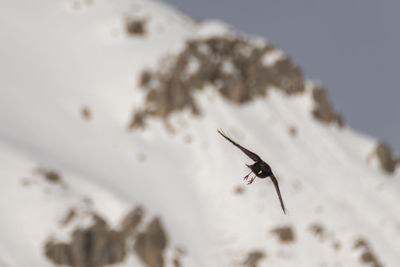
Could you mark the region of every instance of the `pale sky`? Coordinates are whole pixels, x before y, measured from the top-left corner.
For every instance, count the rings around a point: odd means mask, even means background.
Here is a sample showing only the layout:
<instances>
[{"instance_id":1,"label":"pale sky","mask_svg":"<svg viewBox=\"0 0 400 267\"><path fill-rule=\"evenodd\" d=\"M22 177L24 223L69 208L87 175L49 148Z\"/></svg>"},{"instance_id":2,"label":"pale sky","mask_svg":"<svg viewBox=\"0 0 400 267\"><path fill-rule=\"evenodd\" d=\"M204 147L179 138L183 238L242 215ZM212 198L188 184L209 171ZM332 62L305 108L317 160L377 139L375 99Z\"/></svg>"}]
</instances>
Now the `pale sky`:
<instances>
[{"instance_id":1,"label":"pale sky","mask_svg":"<svg viewBox=\"0 0 400 267\"><path fill-rule=\"evenodd\" d=\"M386 141L398 152L400 152L400 0L337 0L333 1L321 0L200 0L164 0L197 19L215 18L223 20L243 32L265 37L272 43L283 49L295 62L301 66L306 77L318 80L328 88L330 97L335 107L343 113L346 123L352 127Z\"/></svg>"}]
</instances>

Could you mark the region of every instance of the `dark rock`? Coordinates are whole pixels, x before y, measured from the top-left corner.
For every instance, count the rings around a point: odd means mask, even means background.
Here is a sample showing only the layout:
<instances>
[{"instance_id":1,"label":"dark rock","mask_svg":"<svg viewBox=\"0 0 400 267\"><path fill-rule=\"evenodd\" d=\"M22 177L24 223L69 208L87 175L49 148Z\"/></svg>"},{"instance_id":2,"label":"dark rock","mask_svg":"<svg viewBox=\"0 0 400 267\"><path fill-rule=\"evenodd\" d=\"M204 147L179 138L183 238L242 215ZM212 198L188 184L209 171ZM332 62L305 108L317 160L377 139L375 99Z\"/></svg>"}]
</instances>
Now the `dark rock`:
<instances>
[{"instance_id":1,"label":"dark rock","mask_svg":"<svg viewBox=\"0 0 400 267\"><path fill-rule=\"evenodd\" d=\"M59 183L61 179L61 178L60 174L56 171L52 170L45 170L43 174L44 178L48 181L52 183Z\"/></svg>"},{"instance_id":2,"label":"dark rock","mask_svg":"<svg viewBox=\"0 0 400 267\"><path fill-rule=\"evenodd\" d=\"M68 225L76 216L76 212L75 209L71 208L65 217L61 222L61 225L64 227Z\"/></svg>"},{"instance_id":3,"label":"dark rock","mask_svg":"<svg viewBox=\"0 0 400 267\"><path fill-rule=\"evenodd\" d=\"M105 220L94 213L93 217L94 221L93 225L85 229L81 229L79 228L73 231L70 243L50 241L46 242L45 249L45 255L55 263L63 265L68 265L76 267L97 267L122 262L126 256L125 245L126 237L123 232L116 231L109 228Z\"/></svg>"},{"instance_id":4,"label":"dark rock","mask_svg":"<svg viewBox=\"0 0 400 267\"><path fill-rule=\"evenodd\" d=\"M326 231L323 225L322 225L318 223L312 223L309 228L311 232L313 232L315 236L319 238L321 240L319 241L324 241L326 238Z\"/></svg>"},{"instance_id":5,"label":"dark rock","mask_svg":"<svg viewBox=\"0 0 400 267\"><path fill-rule=\"evenodd\" d=\"M366 251L362 253L361 257L361 261L365 263L370 263L374 261L374 256L368 251Z\"/></svg>"},{"instance_id":6,"label":"dark rock","mask_svg":"<svg viewBox=\"0 0 400 267\"><path fill-rule=\"evenodd\" d=\"M151 81L152 75L150 71L145 70L145 71L142 72L140 80L140 85L141 87L145 87L148 86L150 81Z\"/></svg>"},{"instance_id":7,"label":"dark rock","mask_svg":"<svg viewBox=\"0 0 400 267\"><path fill-rule=\"evenodd\" d=\"M145 231L138 234L134 246L134 250L143 263L144 263L149 267L164 267L164 250L167 245L167 239L166 235L159 218L154 218L148 225Z\"/></svg>"},{"instance_id":8,"label":"dark rock","mask_svg":"<svg viewBox=\"0 0 400 267\"><path fill-rule=\"evenodd\" d=\"M355 249L364 248L368 248L369 244L368 243L365 239L361 238L357 239L353 247Z\"/></svg>"},{"instance_id":9,"label":"dark rock","mask_svg":"<svg viewBox=\"0 0 400 267\"><path fill-rule=\"evenodd\" d=\"M45 255L55 263L61 265L66 265L75 266L73 258L72 251L70 244L64 243L56 243L53 241L48 241L45 245Z\"/></svg>"},{"instance_id":10,"label":"dark rock","mask_svg":"<svg viewBox=\"0 0 400 267\"><path fill-rule=\"evenodd\" d=\"M89 108L85 106L86 107L83 107L81 111L81 116L82 114L83 119L88 120L90 120L92 116L91 112Z\"/></svg>"},{"instance_id":11,"label":"dark rock","mask_svg":"<svg viewBox=\"0 0 400 267\"><path fill-rule=\"evenodd\" d=\"M109 229L106 222L100 216L95 216L95 224L87 229L78 229L73 232L72 237L71 247L75 264L74 266L91 267L104 266L104 265L122 262L125 256L125 239L120 232Z\"/></svg>"},{"instance_id":12,"label":"dark rock","mask_svg":"<svg viewBox=\"0 0 400 267\"><path fill-rule=\"evenodd\" d=\"M288 226L283 226L281 227L277 227L273 229L272 230L271 232L275 234L279 237L280 242L285 243L295 242L295 236L292 227Z\"/></svg>"},{"instance_id":13,"label":"dark rock","mask_svg":"<svg viewBox=\"0 0 400 267\"><path fill-rule=\"evenodd\" d=\"M81 229L73 231L71 245L75 266L92 267L102 266L115 263L122 262L125 256L125 240L121 233L109 229L106 224L101 218L97 218L96 223L91 227L87 229Z\"/></svg>"},{"instance_id":14,"label":"dark rock","mask_svg":"<svg viewBox=\"0 0 400 267\"><path fill-rule=\"evenodd\" d=\"M172 261L172 265L175 267L181 267L182 266L180 260L178 258L174 258Z\"/></svg>"},{"instance_id":15,"label":"dark rock","mask_svg":"<svg viewBox=\"0 0 400 267\"><path fill-rule=\"evenodd\" d=\"M141 222L143 218L144 214L144 210L141 206L137 206L135 209L126 215L121 224L122 228L121 230L125 237L126 236L130 236L135 233L137 227Z\"/></svg>"},{"instance_id":16,"label":"dark rock","mask_svg":"<svg viewBox=\"0 0 400 267\"><path fill-rule=\"evenodd\" d=\"M159 218L155 218L149 223L144 231L137 233L137 228L141 223L144 216L144 211L141 206L137 206L136 208L127 214L121 222L120 231L111 229L103 218L96 214L92 213L93 224L86 228L76 228L71 235L71 242L57 242L53 240L47 241L44 248L46 256L52 261L57 264L78 267L97 267L119 263L124 260L128 252L132 251L130 246L126 247L135 239L133 250L138 256L140 260L149 267L164 267L164 250L167 245L167 237ZM73 217L77 216L75 210L71 209L63 222L65 224L69 223ZM179 249L176 253L175 259L177 260L175 264L179 264L180 257L185 254L185 250Z\"/></svg>"},{"instance_id":17,"label":"dark rock","mask_svg":"<svg viewBox=\"0 0 400 267\"><path fill-rule=\"evenodd\" d=\"M132 129L143 123L144 119L149 116L158 117L164 119L168 118L171 113L188 109L195 115L200 115L200 111L194 97L194 92L202 89L206 86L211 84L215 86L220 94L230 101L239 104L244 104L258 97L265 96L269 87L275 87L290 95L303 92L304 88L303 76L300 68L293 64L290 59L286 58L279 60L271 66L266 66L262 59L265 54L276 49L271 45L267 44L257 46L243 38L231 38L222 36L188 41L184 50L179 54L173 57L169 56L163 62L158 70L146 70L141 74L140 85L147 91L145 108L134 115L139 114L131 125Z\"/></svg>"},{"instance_id":18,"label":"dark rock","mask_svg":"<svg viewBox=\"0 0 400 267\"><path fill-rule=\"evenodd\" d=\"M34 168L33 174L42 176L44 179L46 181L50 183L59 185L60 186L64 189L68 188L68 186L63 180L61 175L58 171L45 168L41 166L35 169Z\"/></svg>"},{"instance_id":19,"label":"dark rock","mask_svg":"<svg viewBox=\"0 0 400 267\"><path fill-rule=\"evenodd\" d=\"M318 120L325 123L329 124L333 123L338 125L340 127L344 126L342 115L334 110L334 109L328 98L327 92L325 88L320 86L315 86L317 87L314 87L312 92L314 103L315 101L315 106L312 112L313 116Z\"/></svg>"},{"instance_id":20,"label":"dark rock","mask_svg":"<svg viewBox=\"0 0 400 267\"><path fill-rule=\"evenodd\" d=\"M384 142L380 142L375 149L376 154L381 167L386 173L392 174L395 172L398 159L396 159L392 152L391 148L388 144Z\"/></svg>"},{"instance_id":21,"label":"dark rock","mask_svg":"<svg viewBox=\"0 0 400 267\"><path fill-rule=\"evenodd\" d=\"M249 267L257 267L259 261L267 256L266 255L264 252L256 250L257 251L253 251L249 252L246 259L243 263L244 266Z\"/></svg>"},{"instance_id":22,"label":"dark rock","mask_svg":"<svg viewBox=\"0 0 400 267\"><path fill-rule=\"evenodd\" d=\"M141 36L145 35L146 32L145 27L146 24L144 20L136 19L127 19L126 26L126 30L128 34L133 35L137 35Z\"/></svg>"},{"instance_id":23,"label":"dark rock","mask_svg":"<svg viewBox=\"0 0 400 267\"><path fill-rule=\"evenodd\" d=\"M298 127L296 127L292 125L291 127L290 125L288 130L290 135L292 136L296 136L298 131L297 128Z\"/></svg>"},{"instance_id":24,"label":"dark rock","mask_svg":"<svg viewBox=\"0 0 400 267\"><path fill-rule=\"evenodd\" d=\"M379 261L377 257L373 251L369 243L363 238L360 238L355 241L354 248L362 250L362 252L360 256L360 261L365 264L368 264L369 266L378 267L383 267L383 264Z\"/></svg>"},{"instance_id":25,"label":"dark rock","mask_svg":"<svg viewBox=\"0 0 400 267\"><path fill-rule=\"evenodd\" d=\"M132 120L129 126L130 131L131 130L136 129L138 128L143 129L146 127L145 118L147 115L145 111L136 111L133 116Z\"/></svg>"}]
</instances>

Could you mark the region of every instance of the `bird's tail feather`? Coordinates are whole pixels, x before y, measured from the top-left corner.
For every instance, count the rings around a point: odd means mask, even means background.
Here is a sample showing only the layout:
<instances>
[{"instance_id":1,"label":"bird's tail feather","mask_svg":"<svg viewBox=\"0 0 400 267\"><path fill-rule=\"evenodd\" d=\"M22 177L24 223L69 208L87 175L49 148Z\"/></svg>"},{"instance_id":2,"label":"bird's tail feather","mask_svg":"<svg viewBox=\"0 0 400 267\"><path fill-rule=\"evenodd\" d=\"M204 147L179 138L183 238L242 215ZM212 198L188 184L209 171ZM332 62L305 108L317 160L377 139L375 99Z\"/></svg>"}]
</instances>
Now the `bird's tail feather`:
<instances>
[{"instance_id":1,"label":"bird's tail feather","mask_svg":"<svg viewBox=\"0 0 400 267\"><path fill-rule=\"evenodd\" d=\"M285 214L286 214L286 210L282 199L279 187L278 182L275 176L274 175L273 173L271 176L270 176L273 183L277 192L280 202L282 209L284 213Z\"/></svg>"}]
</instances>

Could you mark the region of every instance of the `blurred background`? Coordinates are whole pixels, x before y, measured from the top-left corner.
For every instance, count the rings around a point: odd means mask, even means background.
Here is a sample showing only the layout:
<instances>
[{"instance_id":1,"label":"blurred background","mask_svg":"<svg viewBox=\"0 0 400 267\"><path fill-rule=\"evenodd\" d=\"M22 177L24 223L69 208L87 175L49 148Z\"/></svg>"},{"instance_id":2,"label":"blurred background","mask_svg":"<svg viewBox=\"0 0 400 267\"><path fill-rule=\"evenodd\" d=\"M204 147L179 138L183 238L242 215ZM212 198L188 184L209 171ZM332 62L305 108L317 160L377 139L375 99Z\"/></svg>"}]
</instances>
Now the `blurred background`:
<instances>
[{"instance_id":1,"label":"blurred background","mask_svg":"<svg viewBox=\"0 0 400 267\"><path fill-rule=\"evenodd\" d=\"M88 267L114 266L169 267L285 267L400 266L400 153L399 88L400 60L399 3L395 1L298 1L88 0L42 0L39 4L24 0L0 1L0 260L0 267L51 267L55 266ZM244 178L253 160L217 133L220 128L232 139L257 154L270 165L278 181L287 213L282 210L275 186L270 179L255 179L251 186Z\"/></svg>"},{"instance_id":2,"label":"blurred background","mask_svg":"<svg viewBox=\"0 0 400 267\"><path fill-rule=\"evenodd\" d=\"M300 65L307 78L319 80L328 88L330 97L335 105L344 115L345 120L350 126L379 138L391 144L396 151L400 151L400 30L400 1L394 0L376 1L372 0L338 1L326 1L310 0L298 1L220 0L216 1L208 0L201 1L191 0L165 0L197 19L217 18L224 21L247 34L259 35L265 37L271 42L281 48Z\"/></svg>"}]
</instances>

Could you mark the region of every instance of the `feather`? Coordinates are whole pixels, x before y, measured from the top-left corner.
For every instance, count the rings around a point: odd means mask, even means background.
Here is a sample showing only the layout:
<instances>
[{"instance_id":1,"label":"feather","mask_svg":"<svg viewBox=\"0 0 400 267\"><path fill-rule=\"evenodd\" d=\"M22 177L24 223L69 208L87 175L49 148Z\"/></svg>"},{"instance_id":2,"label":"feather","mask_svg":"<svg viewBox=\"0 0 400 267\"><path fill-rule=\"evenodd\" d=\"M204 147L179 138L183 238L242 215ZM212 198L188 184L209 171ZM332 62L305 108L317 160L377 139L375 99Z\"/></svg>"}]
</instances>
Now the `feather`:
<instances>
[{"instance_id":1,"label":"feather","mask_svg":"<svg viewBox=\"0 0 400 267\"><path fill-rule=\"evenodd\" d=\"M237 143L225 135L221 130L217 130L219 134L220 134L230 142L240 149L243 152L250 158L255 162L262 161L260 157L256 154L248 150Z\"/></svg>"},{"instance_id":2,"label":"feather","mask_svg":"<svg viewBox=\"0 0 400 267\"><path fill-rule=\"evenodd\" d=\"M276 178L273 173L270 177L274 185L278 195L282 209L285 214L286 214L285 208L281 195L277 179Z\"/></svg>"}]
</instances>

